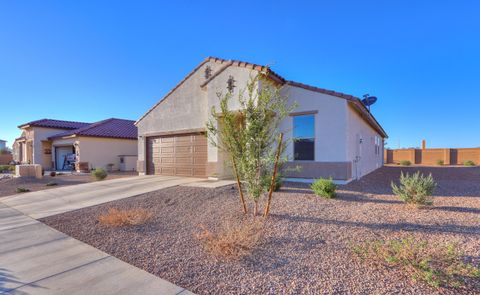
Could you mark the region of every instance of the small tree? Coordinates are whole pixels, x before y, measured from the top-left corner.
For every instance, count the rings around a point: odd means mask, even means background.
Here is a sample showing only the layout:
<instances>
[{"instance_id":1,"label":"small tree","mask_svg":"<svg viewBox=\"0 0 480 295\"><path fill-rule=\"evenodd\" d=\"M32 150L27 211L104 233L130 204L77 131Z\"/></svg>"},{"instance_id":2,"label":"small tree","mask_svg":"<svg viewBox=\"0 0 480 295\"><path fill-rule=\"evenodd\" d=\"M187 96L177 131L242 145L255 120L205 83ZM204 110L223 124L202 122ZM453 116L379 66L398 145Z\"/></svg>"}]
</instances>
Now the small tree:
<instances>
[{"instance_id":1,"label":"small tree","mask_svg":"<svg viewBox=\"0 0 480 295\"><path fill-rule=\"evenodd\" d=\"M271 182L266 182L265 177L274 180L275 168L284 159L278 159L277 154L281 154L286 144L280 136L279 126L281 122L295 106L287 106L287 97L280 94L280 89L274 85L267 78L265 73L260 73L249 80L245 89L241 91L238 96L239 109L235 110L230 109L229 104L233 96L230 92L225 95L219 93L220 109L213 108L211 117L207 124L207 134L210 142L230 155L230 159L236 175L242 203L246 212L245 203L243 199L243 190L254 201L254 216L258 210L258 202L271 186Z\"/></svg>"}]
</instances>

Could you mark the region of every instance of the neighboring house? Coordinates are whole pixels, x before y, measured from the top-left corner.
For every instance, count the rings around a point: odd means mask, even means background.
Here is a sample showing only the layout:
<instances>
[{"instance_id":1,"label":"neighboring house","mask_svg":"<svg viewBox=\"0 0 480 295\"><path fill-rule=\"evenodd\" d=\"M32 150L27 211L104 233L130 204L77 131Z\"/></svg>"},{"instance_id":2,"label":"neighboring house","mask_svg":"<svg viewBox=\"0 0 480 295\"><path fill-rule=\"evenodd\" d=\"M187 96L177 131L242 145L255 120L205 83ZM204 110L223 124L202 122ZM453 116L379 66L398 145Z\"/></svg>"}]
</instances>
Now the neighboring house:
<instances>
[{"instance_id":1,"label":"neighboring house","mask_svg":"<svg viewBox=\"0 0 480 295\"><path fill-rule=\"evenodd\" d=\"M134 121L112 118L94 123L75 122L47 119L43 119L23 124L18 127L22 130L22 136L16 139L14 145L14 160L21 163L40 164L45 170L72 170L74 166L76 170L86 170L101 167L116 170L135 170L135 164L126 165L125 160L137 156L137 130Z\"/></svg>"},{"instance_id":2,"label":"neighboring house","mask_svg":"<svg viewBox=\"0 0 480 295\"><path fill-rule=\"evenodd\" d=\"M12 162L13 158L12 154L11 154L9 149L7 148L6 143L8 141L2 140L0 138L0 165L6 165Z\"/></svg>"},{"instance_id":3,"label":"neighboring house","mask_svg":"<svg viewBox=\"0 0 480 295\"><path fill-rule=\"evenodd\" d=\"M287 146L286 154L289 160L285 167L298 167L298 170L287 169L283 172L285 177L300 180L331 176L336 180L346 182L352 179L359 178L383 165L383 141L387 134L369 111L357 97L341 93L286 80L267 67L244 62L227 60L209 57L200 64L135 123L138 128L138 171L142 174L152 174L226 178L231 176L231 170L226 163L227 157L215 147L209 144L205 136L205 125L209 117L211 108L219 104L217 93L231 91L236 98L240 90L244 89L250 77L260 73L273 81L289 99L289 103L297 102L298 108L284 120L280 128L285 132L286 139L295 139ZM236 103L233 99L231 108L235 108Z\"/></svg>"}]
</instances>

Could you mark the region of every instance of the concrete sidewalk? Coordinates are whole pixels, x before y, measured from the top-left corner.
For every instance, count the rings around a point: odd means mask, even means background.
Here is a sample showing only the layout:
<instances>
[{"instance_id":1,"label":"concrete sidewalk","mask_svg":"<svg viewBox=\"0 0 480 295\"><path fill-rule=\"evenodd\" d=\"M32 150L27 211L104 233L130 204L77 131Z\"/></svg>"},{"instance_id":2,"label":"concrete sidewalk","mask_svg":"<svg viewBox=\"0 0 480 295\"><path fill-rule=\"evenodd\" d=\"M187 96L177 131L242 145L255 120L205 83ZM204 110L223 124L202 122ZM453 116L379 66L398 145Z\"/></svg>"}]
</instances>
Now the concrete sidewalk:
<instances>
[{"instance_id":1,"label":"concrete sidewalk","mask_svg":"<svg viewBox=\"0 0 480 295\"><path fill-rule=\"evenodd\" d=\"M28 193L1 198L0 202L25 214L35 219L39 219L45 217L79 209L129 197L169 187L201 181L204 179L164 176L134 176L136 177L123 178L87 183Z\"/></svg>"},{"instance_id":2,"label":"concrete sidewalk","mask_svg":"<svg viewBox=\"0 0 480 295\"><path fill-rule=\"evenodd\" d=\"M192 294L184 289L148 273L53 229L4 205L0 204L0 294L14 294L18 295L35 294Z\"/></svg>"}]
</instances>

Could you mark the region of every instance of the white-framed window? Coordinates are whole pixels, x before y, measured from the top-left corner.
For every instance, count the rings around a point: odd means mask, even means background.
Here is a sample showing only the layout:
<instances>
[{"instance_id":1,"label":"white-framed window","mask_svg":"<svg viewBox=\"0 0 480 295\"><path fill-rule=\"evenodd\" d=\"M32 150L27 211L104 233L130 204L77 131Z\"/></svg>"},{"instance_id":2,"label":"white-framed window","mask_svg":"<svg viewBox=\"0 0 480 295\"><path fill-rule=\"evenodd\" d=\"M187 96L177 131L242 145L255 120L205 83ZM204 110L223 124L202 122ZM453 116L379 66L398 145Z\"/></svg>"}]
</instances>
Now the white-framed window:
<instances>
[{"instance_id":1,"label":"white-framed window","mask_svg":"<svg viewBox=\"0 0 480 295\"><path fill-rule=\"evenodd\" d=\"M314 114L307 114L305 115L299 115L293 116L293 138L294 160L315 161L315 119Z\"/></svg>"},{"instance_id":2,"label":"white-framed window","mask_svg":"<svg viewBox=\"0 0 480 295\"><path fill-rule=\"evenodd\" d=\"M380 155L381 153L381 145L382 141L380 137L376 136L375 137L375 155Z\"/></svg>"}]
</instances>

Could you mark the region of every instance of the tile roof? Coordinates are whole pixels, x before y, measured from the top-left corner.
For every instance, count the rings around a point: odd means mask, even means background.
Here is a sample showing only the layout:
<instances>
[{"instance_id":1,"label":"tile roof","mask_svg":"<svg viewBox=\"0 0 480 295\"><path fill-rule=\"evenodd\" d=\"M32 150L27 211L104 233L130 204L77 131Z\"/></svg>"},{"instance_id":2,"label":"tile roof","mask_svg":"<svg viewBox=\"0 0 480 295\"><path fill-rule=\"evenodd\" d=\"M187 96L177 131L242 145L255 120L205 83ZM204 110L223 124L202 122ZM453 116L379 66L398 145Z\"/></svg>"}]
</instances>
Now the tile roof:
<instances>
[{"instance_id":1,"label":"tile roof","mask_svg":"<svg viewBox=\"0 0 480 295\"><path fill-rule=\"evenodd\" d=\"M73 129L77 129L88 125L92 123L69 121L50 119L39 119L41 120L32 121L18 126L18 128L21 128L27 126L43 127L50 128L66 129L68 130Z\"/></svg>"},{"instance_id":2,"label":"tile roof","mask_svg":"<svg viewBox=\"0 0 480 295\"><path fill-rule=\"evenodd\" d=\"M131 120L119 119L115 118L111 118L102 121L96 122L80 128L60 133L53 136L49 137L49 139L71 136L78 136L101 137L108 138L131 139L137 139L137 127L134 125L135 121Z\"/></svg>"},{"instance_id":3,"label":"tile roof","mask_svg":"<svg viewBox=\"0 0 480 295\"><path fill-rule=\"evenodd\" d=\"M264 66L252 63L235 60L230 60L214 57L208 57L194 69L159 101L151 108L139 119L134 123L137 124L159 104L179 87L191 76L207 62L213 62L224 65L215 74L199 86L204 87L219 74L227 68L231 66L243 67L261 72L267 76L270 79L282 85L287 85L334 96L348 100L366 121L376 130L385 137L389 137L388 136L382 127L370 112L363 104L359 98L354 96L305 84L287 80L275 72L268 66Z\"/></svg>"}]
</instances>

